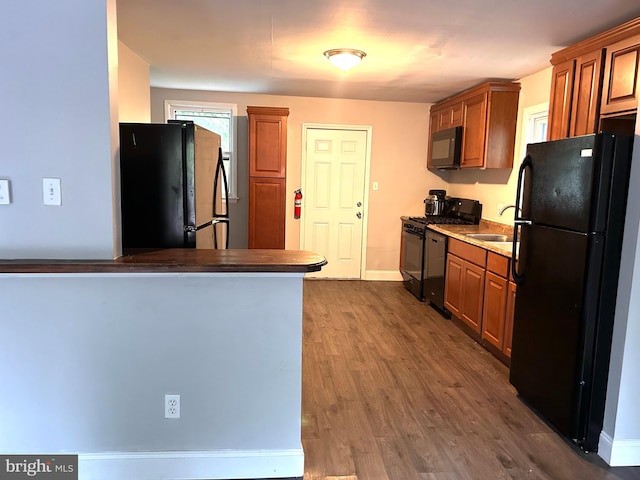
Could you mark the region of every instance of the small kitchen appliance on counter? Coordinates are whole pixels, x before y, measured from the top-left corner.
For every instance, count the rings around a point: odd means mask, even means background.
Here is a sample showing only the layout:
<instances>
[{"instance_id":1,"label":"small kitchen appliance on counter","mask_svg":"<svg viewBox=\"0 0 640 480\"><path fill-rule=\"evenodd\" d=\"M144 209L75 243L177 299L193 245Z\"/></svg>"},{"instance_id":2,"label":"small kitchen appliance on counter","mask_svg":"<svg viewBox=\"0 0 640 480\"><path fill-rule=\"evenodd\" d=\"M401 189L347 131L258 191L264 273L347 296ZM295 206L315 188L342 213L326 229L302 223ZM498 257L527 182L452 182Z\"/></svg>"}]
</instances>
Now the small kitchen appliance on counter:
<instances>
[{"instance_id":1,"label":"small kitchen appliance on counter","mask_svg":"<svg viewBox=\"0 0 640 480\"><path fill-rule=\"evenodd\" d=\"M427 229L428 224L479 224L481 218L482 206L478 201L459 198L450 198L445 201L443 210L440 215L432 214L421 217L411 217L403 222L402 238L404 246L401 271L405 288L421 301L428 301L447 318L451 315L444 307L445 268L447 247L447 237L436 232ZM433 190L430 192L445 192Z\"/></svg>"},{"instance_id":2,"label":"small kitchen appliance on counter","mask_svg":"<svg viewBox=\"0 0 640 480\"><path fill-rule=\"evenodd\" d=\"M445 209L446 195L446 190L429 190L429 194L424 201L425 205L425 216L442 215Z\"/></svg>"}]
</instances>

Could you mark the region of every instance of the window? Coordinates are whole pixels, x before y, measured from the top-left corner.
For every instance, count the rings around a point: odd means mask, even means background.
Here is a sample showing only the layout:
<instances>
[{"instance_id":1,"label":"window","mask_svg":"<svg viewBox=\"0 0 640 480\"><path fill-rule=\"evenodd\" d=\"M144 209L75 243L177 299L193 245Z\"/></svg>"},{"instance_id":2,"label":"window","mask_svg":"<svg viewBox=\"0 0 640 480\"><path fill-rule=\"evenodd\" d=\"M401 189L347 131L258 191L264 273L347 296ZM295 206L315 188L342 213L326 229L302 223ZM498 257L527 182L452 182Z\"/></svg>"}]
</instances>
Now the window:
<instances>
[{"instance_id":1,"label":"window","mask_svg":"<svg viewBox=\"0 0 640 480\"><path fill-rule=\"evenodd\" d=\"M236 139L237 106L233 104L218 104L202 102L172 101L165 101L166 119L185 120L193 121L197 125L219 134L221 138L221 146L223 154L223 161L229 185L229 202L237 202L237 178Z\"/></svg>"},{"instance_id":2,"label":"window","mask_svg":"<svg viewBox=\"0 0 640 480\"><path fill-rule=\"evenodd\" d=\"M544 142L547 138L548 118L548 103L541 104L525 108L523 114L524 131L522 137L522 144L521 159L526 155L526 148L527 144L532 143Z\"/></svg>"}]
</instances>

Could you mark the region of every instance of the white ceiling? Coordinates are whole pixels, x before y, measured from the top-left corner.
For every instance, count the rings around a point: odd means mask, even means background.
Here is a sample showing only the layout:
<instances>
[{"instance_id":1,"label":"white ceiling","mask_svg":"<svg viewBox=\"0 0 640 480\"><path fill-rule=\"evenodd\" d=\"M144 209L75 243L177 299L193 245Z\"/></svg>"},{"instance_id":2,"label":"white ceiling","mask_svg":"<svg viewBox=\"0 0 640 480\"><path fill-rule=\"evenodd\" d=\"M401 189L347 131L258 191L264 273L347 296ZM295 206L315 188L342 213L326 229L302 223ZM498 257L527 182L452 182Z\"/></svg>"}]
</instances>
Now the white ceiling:
<instances>
[{"instance_id":1,"label":"white ceiling","mask_svg":"<svg viewBox=\"0 0 640 480\"><path fill-rule=\"evenodd\" d=\"M517 79L548 67L551 52L640 15L640 0L298 0L117 0L119 39L151 65L151 85L155 87L413 102L433 102L488 79ZM341 47L361 49L368 54L359 66L344 74L323 57L324 50Z\"/></svg>"}]
</instances>

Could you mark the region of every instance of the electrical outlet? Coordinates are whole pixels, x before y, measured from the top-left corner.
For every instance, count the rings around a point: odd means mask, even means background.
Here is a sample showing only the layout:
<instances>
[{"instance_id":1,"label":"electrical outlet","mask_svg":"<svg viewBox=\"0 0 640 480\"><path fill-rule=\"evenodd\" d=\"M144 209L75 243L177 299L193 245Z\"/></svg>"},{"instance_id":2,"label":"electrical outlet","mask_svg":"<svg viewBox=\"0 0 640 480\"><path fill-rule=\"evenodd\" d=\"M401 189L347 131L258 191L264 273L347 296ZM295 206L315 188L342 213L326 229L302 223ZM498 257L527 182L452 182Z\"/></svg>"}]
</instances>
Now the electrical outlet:
<instances>
[{"instance_id":1,"label":"electrical outlet","mask_svg":"<svg viewBox=\"0 0 640 480\"><path fill-rule=\"evenodd\" d=\"M7 179L0 179L0 205L9 205L11 202L9 187L9 180Z\"/></svg>"},{"instance_id":2,"label":"electrical outlet","mask_svg":"<svg viewBox=\"0 0 640 480\"><path fill-rule=\"evenodd\" d=\"M497 210L497 215L500 216L503 208L504 208L504 204L502 203L498 203Z\"/></svg>"},{"instance_id":3,"label":"electrical outlet","mask_svg":"<svg viewBox=\"0 0 640 480\"><path fill-rule=\"evenodd\" d=\"M58 178L43 178L43 205L50 205L61 206L61 180Z\"/></svg>"},{"instance_id":4,"label":"electrical outlet","mask_svg":"<svg viewBox=\"0 0 640 480\"><path fill-rule=\"evenodd\" d=\"M180 395L176 395L166 394L164 403L165 407L165 418L170 419L179 419L181 414L180 407Z\"/></svg>"}]
</instances>

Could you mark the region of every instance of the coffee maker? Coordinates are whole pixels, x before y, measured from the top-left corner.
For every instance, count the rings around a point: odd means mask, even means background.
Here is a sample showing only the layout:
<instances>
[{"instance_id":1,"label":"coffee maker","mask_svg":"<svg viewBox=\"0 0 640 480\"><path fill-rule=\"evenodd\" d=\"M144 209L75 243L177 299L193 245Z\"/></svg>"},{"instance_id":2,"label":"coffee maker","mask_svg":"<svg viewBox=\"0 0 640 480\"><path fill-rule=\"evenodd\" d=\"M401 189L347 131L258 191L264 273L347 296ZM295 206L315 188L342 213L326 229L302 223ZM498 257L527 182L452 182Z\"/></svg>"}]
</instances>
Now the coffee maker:
<instances>
[{"instance_id":1,"label":"coffee maker","mask_svg":"<svg viewBox=\"0 0 640 480\"><path fill-rule=\"evenodd\" d=\"M425 206L425 216L441 215L444 213L446 194L446 190L442 190L432 189L434 190L429 190L427 198L424 200Z\"/></svg>"}]
</instances>

